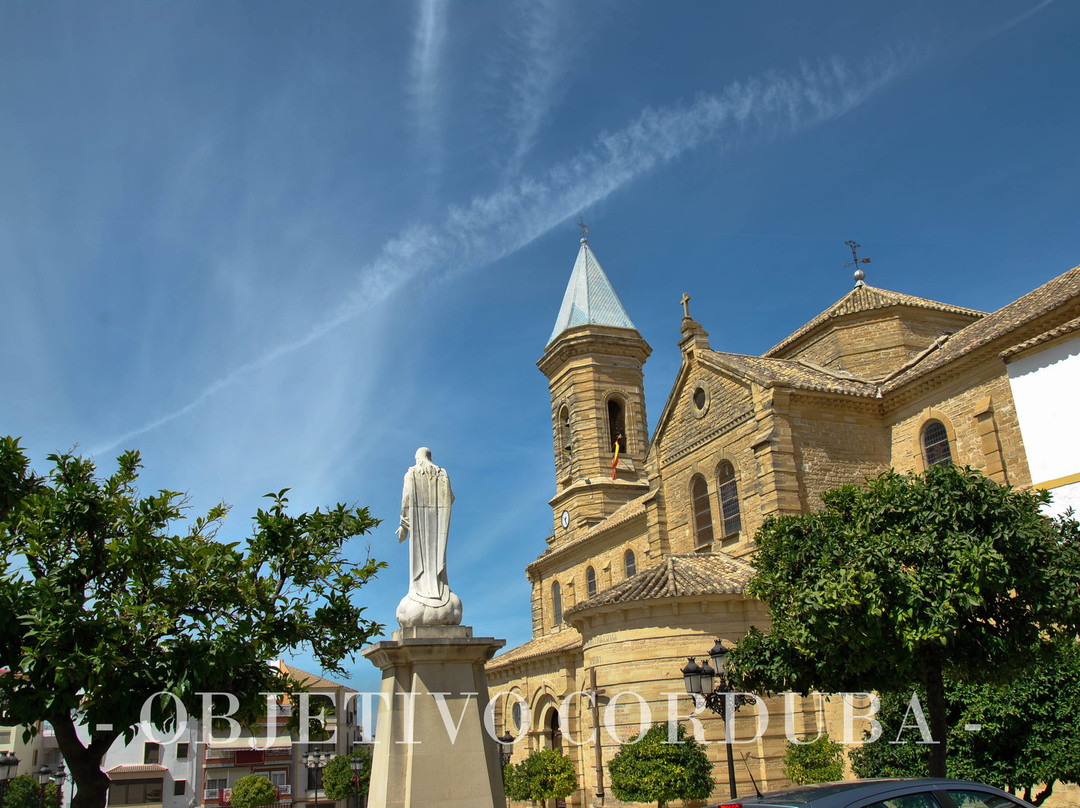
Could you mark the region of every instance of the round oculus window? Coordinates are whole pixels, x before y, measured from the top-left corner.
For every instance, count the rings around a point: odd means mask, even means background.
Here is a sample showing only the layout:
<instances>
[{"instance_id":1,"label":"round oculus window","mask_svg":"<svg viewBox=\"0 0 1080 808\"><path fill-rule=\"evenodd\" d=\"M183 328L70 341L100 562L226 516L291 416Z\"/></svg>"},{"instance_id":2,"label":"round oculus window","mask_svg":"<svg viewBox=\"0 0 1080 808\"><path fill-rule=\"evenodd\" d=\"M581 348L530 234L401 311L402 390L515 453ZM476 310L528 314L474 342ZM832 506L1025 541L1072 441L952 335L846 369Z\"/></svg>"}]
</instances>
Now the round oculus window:
<instances>
[{"instance_id":1,"label":"round oculus window","mask_svg":"<svg viewBox=\"0 0 1080 808\"><path fill-rule=\"evenodd\" d=\"M705 389L701 386L699 386L694 389L692 396L692 400L695 407L699 411L704 409L707 403L708 399Z\"/></svg>"}]
</instances>

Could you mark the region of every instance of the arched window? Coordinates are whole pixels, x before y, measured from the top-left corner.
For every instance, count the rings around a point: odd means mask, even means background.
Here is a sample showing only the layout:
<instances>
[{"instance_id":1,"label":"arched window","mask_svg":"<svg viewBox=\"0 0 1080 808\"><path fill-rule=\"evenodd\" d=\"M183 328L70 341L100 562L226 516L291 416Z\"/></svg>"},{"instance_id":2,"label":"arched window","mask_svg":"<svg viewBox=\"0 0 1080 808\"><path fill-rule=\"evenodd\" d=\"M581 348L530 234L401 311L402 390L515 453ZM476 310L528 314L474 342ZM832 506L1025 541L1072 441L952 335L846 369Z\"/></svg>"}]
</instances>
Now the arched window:
<instances>
[{"instance_id":1,"label":"arched window","mask_svg":"<svg viewBox=\"0 0 1080 808\"><path fill-rule=\"evenodd\" d=\"M699 548L709 544L714 540L710 504L707 484L704 478L700 476L695 476L692 486L692 504L695 538L695 547Z\"/></svg>"},{"instance_id":2,"label":"arched window","mask_svg":"<svg viewBox=\"0 0 1080 808\"><path fill-rule=\"evenodd\" d=\"M588 566L586 570L586 582L587 596L591 597L595 595L597 591L596 576L594 568L592 566Z\"/></svg>"},{"instance_id":3,"label":"arched window","mask_svg":"<svg viewBox=\"0 0 1080 808\"><path fill-rule=\"evenodd\" d=\"M722 522L722 536L729 536L741 530L741 521L737 487L733 465L725 460L720 466L718 472L718 484L721 508Z\"/></svg>"},{"instance_id":4,"label":"arched window","mask_svg":"<svg viewBox=\"0 0 1080 808\"><path fill-rule=\"evenodd\" d=\"M624 562L625 574L627 578L633 577L636 573L636 561L635 556L632 550L628 549L624 554Z\"/></svg>"},{"instance_id":5,"label":"arched window","mask_svg":"<svg viewBox=\"0 0 1080 808\"><path fill-rule=\"evenodd\" d=\"M567 407L563 406L559 414L558 422L559 432L559 449L564 459L569 457L572 452L572 448L569 413Z\"/></svg>"},{"instance_id":6,"label":"arched window","mask_svg":"<svg viewBox=\"0 0 1080 808\"><path fill-rule=\"evenodd\" d=\"M556 751L561 751L563 746L562 741L563 736L560 723L559 710L551 709L549 716L548 730L550 734L551 748Z\"/></svg>"},{"instance_id":7,"label":"arched window","mask_svg":"<svg viewBox=\"0 0 1080 808\"><path fill-rule=\"evenodd\" d=\"M620 453L626 453L625 422L625 410L622 401L614 396L607 401L608 413L609 441L608 450L613 453L616 441L618 442Z\"/></svg>"},{"instance_id":8,"label":"arched window","mask_svg":"<svg viewBox=\"0 0 1080 808\"><path fill-rule=\"evenodd\" d=\"M563 618L561 592L560 584L556 580L552 585L551 589L553 606L554 626L557 627L562 624Z\"/></svg>"},{"instance_id":9,"label":"arched window","mask_svg":"<svg viewBox=\"0 0 1080 808\"><path fill-rule=\"evenodd\" d=\"M939 464L952 462L952 457L947 430L941 421L933 419L926 422L922 429L922 444L925 462L927 467Z\"/></svg>"}]
</instances>

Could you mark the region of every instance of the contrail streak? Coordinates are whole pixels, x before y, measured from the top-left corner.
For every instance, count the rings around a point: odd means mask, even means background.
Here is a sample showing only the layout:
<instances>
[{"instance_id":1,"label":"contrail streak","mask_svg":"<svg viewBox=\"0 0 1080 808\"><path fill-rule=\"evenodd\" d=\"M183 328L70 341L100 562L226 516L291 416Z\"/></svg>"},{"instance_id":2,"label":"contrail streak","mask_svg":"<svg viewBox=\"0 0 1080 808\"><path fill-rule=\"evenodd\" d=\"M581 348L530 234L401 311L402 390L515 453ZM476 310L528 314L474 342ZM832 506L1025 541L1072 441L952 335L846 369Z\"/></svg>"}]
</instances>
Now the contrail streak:
<instances>
[{"instance_id":1,"label":"contrail streak","mask_svg":"<svg viewBox=\"0 0 1080 808\"><path fill-rule=\"evenodd\" d=\"M487 265L521 249L556 226L656 168L705 143L753 139L769 141L836 118L857 107L916 63L916 56L888 53L853 70L840 58L804 66L798 74L773 74L730 85L720 93L699 96L692 104L644 110L623 128L600 134L594 143L574 158L538 176L520 179L463 206L451 206L441 224L411 227L385 244L378 259L359 270L357 283L340 304L300 338L283 343L212 382L188 403L93 449L97 455L181 417L244 376L306 346L381 303L413 279L421 275L450 277Z\"/></svg>"}]
</instances>

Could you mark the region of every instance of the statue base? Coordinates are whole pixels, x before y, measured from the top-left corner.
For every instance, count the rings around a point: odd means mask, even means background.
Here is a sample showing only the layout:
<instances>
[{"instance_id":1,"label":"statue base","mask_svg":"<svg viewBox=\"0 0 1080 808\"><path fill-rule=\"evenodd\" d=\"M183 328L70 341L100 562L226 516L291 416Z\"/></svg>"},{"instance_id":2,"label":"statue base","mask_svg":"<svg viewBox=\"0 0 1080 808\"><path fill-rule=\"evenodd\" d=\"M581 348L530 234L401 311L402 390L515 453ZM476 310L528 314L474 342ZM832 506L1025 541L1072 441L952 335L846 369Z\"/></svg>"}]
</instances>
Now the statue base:
<instances>
[{"instance_id":1,"label":"statue base","mask_svg":"<svg viewBox=\"0 0 1080 808\"><path fill-rule=\"evenodd\" d=\"M400 602L396 611L396 617L400 626L404 628L423 626L456 626L461 623L463 611L461 599L450 590L446 603L441 606L430 606L419 601L407 594Z\"/></svg>"},{"instance_id":2,"label":"statue base","mask_svg":"<svg viewBox=\"0 0 1080 808\"><path fill-rule=\"evenodd\" d=\"M506 641L472 636L471 626L413 626L393 632L391 640L375 643L361 653L383 672L371 781L368 799L368 808L428 808L436 805L451 808L503 808L505 803L498 745L484 728L484 713L489 700L484 665ZM441 694L441 703L433 694Z\"/></svg>"}]
</instances>

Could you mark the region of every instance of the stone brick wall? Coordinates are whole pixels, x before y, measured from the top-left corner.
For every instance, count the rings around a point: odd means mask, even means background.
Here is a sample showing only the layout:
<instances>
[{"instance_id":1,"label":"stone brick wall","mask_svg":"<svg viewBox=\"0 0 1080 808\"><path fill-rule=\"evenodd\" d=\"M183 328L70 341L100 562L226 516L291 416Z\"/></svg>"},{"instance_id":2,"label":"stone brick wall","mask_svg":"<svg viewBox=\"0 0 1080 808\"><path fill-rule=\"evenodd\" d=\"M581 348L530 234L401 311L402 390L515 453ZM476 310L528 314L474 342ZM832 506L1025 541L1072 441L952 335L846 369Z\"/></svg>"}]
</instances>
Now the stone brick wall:
<instances>
[{"instance_id":1,"label":"stone brick wall","mask_svg":"<svg viewBox=\"0 0 1080 808\"><path fill-rule=\"evenodd\" d=\"M669 553L683 553L712 549L741 554L761 521L757 467L751 445L756 429L753 400L749 384L722 377L712 370L691 371L664 428L661 442L655 451L661 475L666 510ZM742 527L740 533L722 537L722 521L716 474L723 460L733 463L739 496ZM700 474L708 485L714 541L704 548L697 545L693 518L691 491L693 478ZM693 402L694 390L700 387L707 393L706 407L698 409Z\"/></svg>"},{"instance_id":2,"label":"stone brick wall","mask_svg":"<svg viewBox=\"0 0 1080 808\"><path fill-rule=\"evenodd\" d=\"M554 608L552 598L552 583L557 580L561 588L563 613L588 597L586 570L591 565L596 573L598 593L626 579L624 559L627 550L633 551L638 572L649 564L645 513L638 516L612 529L604 531L592 539L552 554L547 560L543 557L532 567L538 580L534 585L534 611L540 611L539 619L534 618L534 636L559 630L563 627L554 623Z\"/></svg>"},{"instance_id":3,"label":"stone brick wall","mask_svg":"<svg viewBox=\"0 0 1080 808\"><path fill-rule=\"evenodd\" d=\"M807 335L795 348L784 353L786 358L804 358L826 367L845 371L869 380L881 379L901 366L931 344L941 334L954 332L973 321L972 317L925 309L904 307L871 311L824 324L816 334Z\"/></svg>"},{"instance_id":4,"label":"stone brick wall","mask_svg":"<svg viewBox=\"0 0 1080 808\"><path fill-rule=\"evenodd\" d=\"M735 643L751 625L768 626L767 612L762 604L734 596L710 596L701 600L677 599L629 604L624 608L606 607L578 622L584 641L579 687L589 681L589 671L593 668L600 691L600 738L606 793L604 805L624 805L611 794L606 765L620 748L615 741L636 738L644 721L666 722L671 708L677 720L686 723L694 708L685 691L681 671L688 657L703 660L717 636ZM771 719L762 738L745 744L757 731L756 707L744 707L736 716L735 722L736 754L736 782L740 794L754 793L742 756L745 751L750 770L762 790L788 786L781 763L786 743L782 698L765 700ZM709 711L693 716L701 723L717 783L712 799L722 799L728 794L726 760L722 721ZM584 706L579 712L580 738L590 739L581 749L586 792L595 793L597 786L591 712ZM808 732L815 719L807 719L800 709L795 724L797 732Z\"/></svg>"},{"instance_id":5,"label":"stone brick wall","mask_svg":"<svg viewBox=\"0 0 1080 808\"><path fill-rule=\"evenodd\" d=\"M847 483L860 484L867 478L888 469L890 448L888 433L876 402L850 403L831 397L808 395L792 395L788 406L799 486L799 498L803 511L815 510L821 506L821 494Z\"/></svg>"},{"instance_id":6,"label":"stone brick wall","mask_svg":"<svg viewBox=\"0 0 1080 808\"><path fill-rule=\"evenodd\" d=\"M922 426L931 418L941 420L949 431L954 463L971 466L1003 482L1016 486L1030 486L1031 481L1015 406L1004 363L994 360L953 378L937 377L937 384L885 415L891 431L891 466L902 472L923 470L925 466L920 439Z\"/></svg>"}]
</instances>

